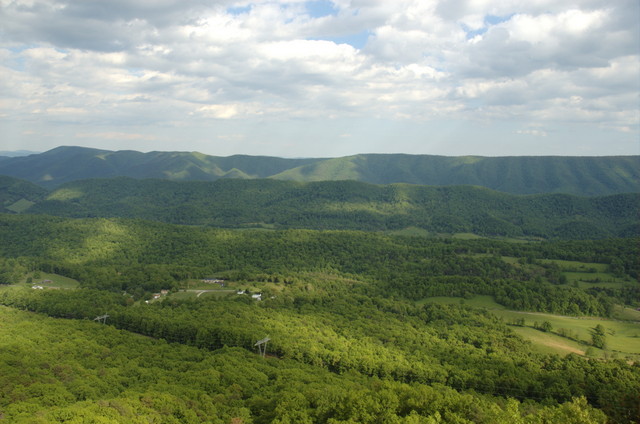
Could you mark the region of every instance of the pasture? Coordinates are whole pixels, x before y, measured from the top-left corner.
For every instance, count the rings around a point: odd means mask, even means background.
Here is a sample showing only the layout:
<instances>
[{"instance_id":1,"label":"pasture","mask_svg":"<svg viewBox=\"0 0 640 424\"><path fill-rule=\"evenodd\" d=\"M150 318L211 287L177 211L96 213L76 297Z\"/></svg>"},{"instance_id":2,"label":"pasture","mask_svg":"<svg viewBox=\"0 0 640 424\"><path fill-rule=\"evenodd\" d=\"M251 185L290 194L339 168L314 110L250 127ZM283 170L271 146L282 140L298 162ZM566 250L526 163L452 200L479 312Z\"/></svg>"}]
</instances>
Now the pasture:
<instances>
[{"instance_id":1,"label":"pasture","mask_svg":"<svg viewBox=\"0 0 640 424\"><path fill-rule=\"evenodd\" d=\"M573 352L582 355L588 354L598 357L616 356L622 359L628 357L636 361L640 359L640 312L627 308L617 307L615 316L617 320L597 317L574 317L535 312L529 312L509 310L503 306L495 302L491 296L475 296L469 299L450 297L435 297L424 299L418 303L460 304L476 308L483 308L489 310L509 324L524 320L524 325L511 325L512 329L524 338L532 342L538 351L546 353L568 354ZM592 331L597 325L601 325L605 328L606 342L606 350L598 349L590 345ZM550 333L535 329L545 321L549 322L552 327Z\"/></svg>"},{"instance_id":2,"label":"pasture","mask_svg":"<svg viewBox=\"0 0 640 424\"><path fill-rule=\"evenodd\" d=\"M40 272L36 274L32 273L28 274L19 284L28 284L31 286L40 286L44 289L73 289L78 288L80 284L77 280L57 274ZM31 284L27 283L31 277Z\"/></svg>"}]
</instances>

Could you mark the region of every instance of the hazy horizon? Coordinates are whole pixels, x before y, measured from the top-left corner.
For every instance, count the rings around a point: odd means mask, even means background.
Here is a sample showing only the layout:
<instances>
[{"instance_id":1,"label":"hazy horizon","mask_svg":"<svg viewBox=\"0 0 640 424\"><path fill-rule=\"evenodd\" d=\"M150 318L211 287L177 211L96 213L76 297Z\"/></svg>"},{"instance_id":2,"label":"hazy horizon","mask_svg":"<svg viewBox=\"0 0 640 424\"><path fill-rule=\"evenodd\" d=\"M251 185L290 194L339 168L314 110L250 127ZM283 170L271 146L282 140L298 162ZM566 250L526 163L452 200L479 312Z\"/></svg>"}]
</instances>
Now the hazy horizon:
<instances>
[{"instance_id":1,"label":"hazy horizon","mask_svg":"<svg viewBox=\"0 0 640 424\"><path fill-rule=\"evenodd\" d=\"M18 157L42 154L58 148L69 147L73 147L102 150L106 151L117 152L130 151L140 153L162 152L167 153L195 153L204 154L208 156L226 157L237 156L251 156L258 157L260 156L286 159L328 159L345 157L363 155L401 155L457 157L484 157L488 158L511 157L587 157L640 156L639 154L603 155L508 155L446 155L422 153L414 153L394 152L388 153L362 152L341 156L280 156L252 154L238 153L226 155L212 155L197 151L191 150L148 150L126 149L112 149L96 147L73 145L75 146L65 145L63 146L57 146L44 151L29 151L25 150L5 151L0 151L0 156L11 157Z\"/></svg>"}]
</instances>

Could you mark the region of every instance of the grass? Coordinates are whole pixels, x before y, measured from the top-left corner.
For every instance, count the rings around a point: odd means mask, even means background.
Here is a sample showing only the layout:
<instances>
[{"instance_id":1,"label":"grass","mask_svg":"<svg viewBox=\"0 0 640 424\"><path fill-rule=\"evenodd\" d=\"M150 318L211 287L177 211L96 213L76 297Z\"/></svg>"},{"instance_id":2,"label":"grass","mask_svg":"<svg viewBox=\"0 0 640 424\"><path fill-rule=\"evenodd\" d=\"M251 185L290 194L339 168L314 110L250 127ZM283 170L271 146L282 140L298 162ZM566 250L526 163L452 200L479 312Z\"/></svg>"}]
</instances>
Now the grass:
<instances>
[{"instance_id":1,"label":"grass","mask_svg":"<svg viewBox=\"0 0 640 424\"><path fill-rule=\"evenodd\" d=\"M224 280L224 287L214 283L205 283L198 279L192 279L187 281L180 286L181 289L194 290L220 291L225 292L225 291L248 290L253 293L259 293L266 288L276 292L282 291L284 285L281 283L246 281L240 282L236 281Z\"/></svg>"},{"instance_id":2,"label":"grass","mask_svg":"<svg viewBox=\"0 0 640 424\"><path fill-rule=\"evenodd\" d=\"M208 291L204 292L195 290L189 291L179 291L171 294L170 297L177 299L194 299L208 297L225 297L233 294L236 292L233 290L222 290Z\"/></svg>"},{"instance_id":3,"label":"grass","mask_svg":"<svg viewBox=\"0 0 640 424\"><path fill-rule=\"evenodd\" d=\"M14 203L6 208L6 209L16 213L21 213L25 211L35 204L34 202L27 200L23 198Z\"/></svg>"},{"instance_id":4,"label":"grass","mask_svg":"<svg viewBox=\"0 0 640 424\"><path fill-rule=\"evenodd\" d=\"M611 274L602 272L578 272L566 271L562 273L567 277L568 284L577 283L580 288L600 287L607 288L620 288L624 283L624 279L615 277Z\"/></svg>"},{"instance_id":5,"label":"grass","mask_svg":"<svg viewBox=\"0 0 640 424\"><path fill-rule=\"evenodd\" d=\"M600 263L589 263L583 262L562 260L552 259L543 259L539 262L546 263L554 263L559 266L562 271L580 272L595 273L606 273L608 269L608 265ZM609 274L605 274L605 275L609 276Z\"/></svg>"},{"instance_id":6,"label":"grass","mask_svg":"<svg viewBox=\"0 0 640 424\"><path fill-rule=\"evenodd\" d=\"M535 322L540 323L547 321L552 325L554 333L561 328L571 331L575 338L582 341L587 342L591 340L591 330L600 324L606 329L607 345L610 350L625 353L640 354L640 325L637 323L620 321L595 317L572 317L549 314L503 310L497 310L493 312L502 318L508 323L520 318L525 318L525 325L532 326Z\"/></svg>"},{"instance_id":7,"label":"grass","mask_svg":"<svg viewBox=\"0 0 640 424\"><path fill-rule=\"evenodd\" d=\"M432 237L432 233L424 229L415 226L411 226L403 229L387 231L384 233L391 235L405 236L420 237Z\"/></svg>"},{"instance_id":8,"label":"grass","mask_svg":"<svg viewBox=\"0 0 640 424\"><path fill-rule=\"evenodd\" d=\"M588 346L578 342L550 333L546 333L530 327L519 327L515 326L511 327L517 334L533 343L535 350L541 353L556 354L566 354L575 353L579 355L585 355ZM602 356L600 349L597 349L598 356Z\"/></svg>"},{"instance_id":9,"label":"grass","mask_svg":"<svg viewBox=\"0 0 640 424\"><path fill-rule=\"evenodd\" d=\"M640 322L640 311L635 309L620 306L619 304L614 307L613 317L618 320L627 321L636 321Z\"/></svg>"},{"instance_id":10,"label":"grass","mask_svg":"<svg viewBox=\"0 0 640 424\"><path fill-rule=\"evenodd\" d=\"M34 278L33 273L29 274L20 284L26 284L27 278L31 277L32 281L31 285L38 285L44 288L61 289L73 289L78 288L80 284L77 280L56 274L48 273L41 272L39 278Z\"/></svg>"},{"instance_id":11,"label":"grass","mask_svg":"<svg viewBox=\"0 0 640 424\"><path fill-rule=\"evenodd\" d=\"M597 288L607 288L614 289L623 287L629 281L624 278L616 277L612 274L608 272L608 264L582 262L550 259L544 259L540 261L544 264L554 263L558 265L562 271L562 273L567 279L566 285L570 285L578 287L582 289ZM502 256L502 260L506 263L517 266L542 268L536 265L528 264L520 265L520 258L512 257Z\"/></svg>"},{"instance_id":12,"label":"grass","mask_svg":"<svg viewBox=\"0 0 640 424\"><path fill-rule=\"evenodd\" d=\"M477 239L486 238L473 233L455 233L452 236L454 239L467 240Z\"/></svg>"},{"instance_id":13,"label":"grass","mask_svg":"<svg viewBox=\"0 0 640 424\"><path fill-rule=\"evenodd\" d=\"M539 352L565 354L573 352L583 355L590 346L591 332L599 323L606 329L607 350L603 351L592 347L591 349L596 357L602 357L615 353L619 357L630 357L636 361L640 360L640 312L629 308L617 307L614 315L616 319L609 319L597 317L573 317L534 312L515 311L506 309L503 305L498 304L491 296L475 296L469 299L450 297L436 297L424 299L418 303L461 304L477 308L484 308L490 311L508 323L521 319L525 321L525 327L515 326L510 327L516 332L526 339L531 341ZM552 326L552 332L545 332L532 328L536 322L540 324L547 320ZM572 335L572 339L558 335L558 329L564 329Z\"/></svg>"},{"instance_id":14,"label":"grass","mask_svg":"<svg viewBox=\"0 0 640 424\"><path fill-rule=\"evenodd\" d=\"M593 282L577 281L578 287L582 289L596 288L619 288L623 287L624 283L620 282L613 281Z\"/></svg>"}]
</instances>

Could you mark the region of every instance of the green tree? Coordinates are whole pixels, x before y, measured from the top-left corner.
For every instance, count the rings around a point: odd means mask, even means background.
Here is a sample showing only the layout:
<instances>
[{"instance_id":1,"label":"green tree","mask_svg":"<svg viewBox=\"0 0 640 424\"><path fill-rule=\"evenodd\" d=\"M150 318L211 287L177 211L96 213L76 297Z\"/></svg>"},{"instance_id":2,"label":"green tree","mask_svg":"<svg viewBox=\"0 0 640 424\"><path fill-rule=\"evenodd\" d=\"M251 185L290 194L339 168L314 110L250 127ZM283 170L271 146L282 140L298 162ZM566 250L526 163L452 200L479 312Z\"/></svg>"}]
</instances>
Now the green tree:
<instances>
[{"instance_id":1,"label":"green tree","mask_svg":"<svg viewBox=\"0 0 640 424\"><path fill-rule=\"evenodd\" d=\"M549 332L552 331L552 325L549 321L545 321L541 324L540 329L541 330L545 332Z\"/></svg>"},{"instance_id":2,"label":"green tree","mask_svg":"<svg viewBox=\"0 0 640 424\"><path fill-rule=\"evenodd\" d=\"M606 339L605 328L600 324L598 324L592 331L592 345L598 348L605 349L606 347Z\"/></svg>"}]
</instances>

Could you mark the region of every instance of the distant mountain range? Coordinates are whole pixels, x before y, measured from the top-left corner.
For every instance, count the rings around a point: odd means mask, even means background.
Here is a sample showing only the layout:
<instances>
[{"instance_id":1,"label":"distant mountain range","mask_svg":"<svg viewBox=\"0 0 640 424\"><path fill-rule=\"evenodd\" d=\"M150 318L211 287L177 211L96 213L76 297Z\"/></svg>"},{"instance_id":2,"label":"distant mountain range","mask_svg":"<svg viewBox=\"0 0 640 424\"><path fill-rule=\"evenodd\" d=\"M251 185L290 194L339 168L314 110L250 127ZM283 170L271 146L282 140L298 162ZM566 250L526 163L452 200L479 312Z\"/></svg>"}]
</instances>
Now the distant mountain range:
<instances>
[{"instance_id":1,"label":"distant mountain range","mask_svg":"<svg viewBox=\"0 0 640 424\"><path fill-rule=\"evenodd\" d=\"M274 157L237 155L228 157L210 156L194 152L161 152L111 151L77 147L59 147L43 153L19 157L0 157L0 174L27 180L46 188L53 188L68 182L85 179L124 176L141 179L145 178L210 181L226 178L255 179L265 178L300 181L321 181L352 180L378 184L404 183L437 186L460 185L473 185L513 194L562 193L586 196L596 196L640 191L640 156L582 157L486 157L472 156L456 157L396 154L364 154L338 158L287 159Z\"/></svg>"},{"instance_id":2,"label":"distant mountain range","mask_svg":"<svg viewBox=\"0 0 640 424\"><path fill-rule=\"evenodd\" d=\"M39 152L24 150L18 150L16 151L0 151L0 160L4 157L14 157L25 156L39 153Z\"/></svg>"}]
</instances>

